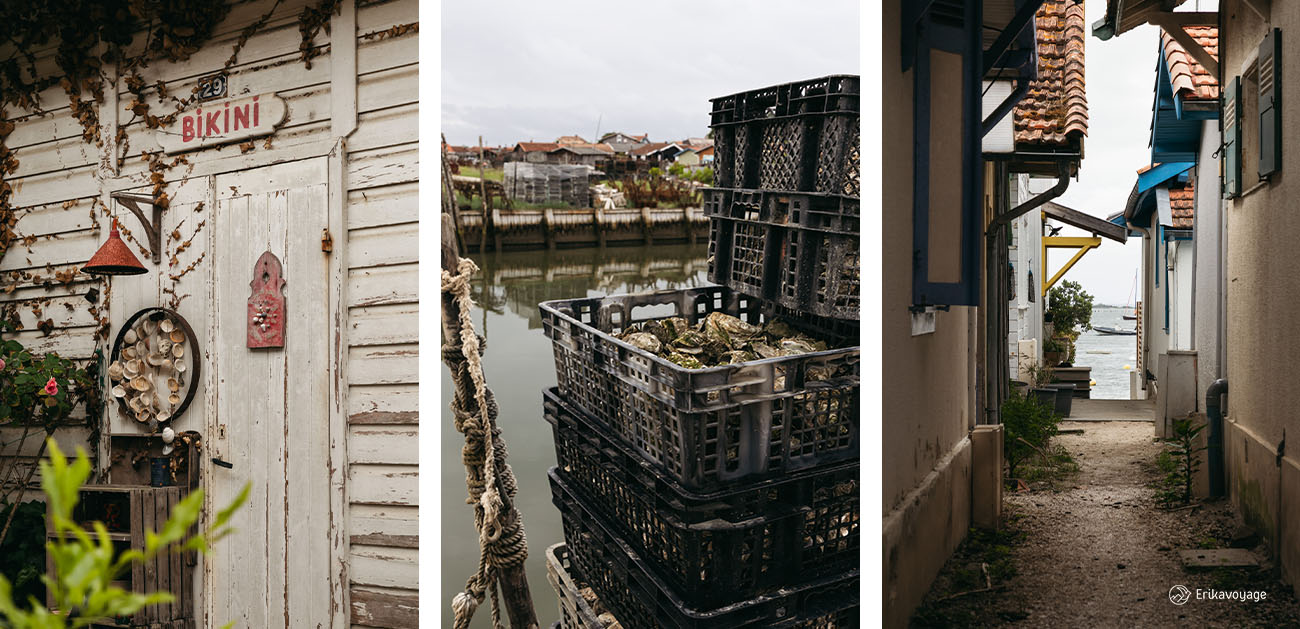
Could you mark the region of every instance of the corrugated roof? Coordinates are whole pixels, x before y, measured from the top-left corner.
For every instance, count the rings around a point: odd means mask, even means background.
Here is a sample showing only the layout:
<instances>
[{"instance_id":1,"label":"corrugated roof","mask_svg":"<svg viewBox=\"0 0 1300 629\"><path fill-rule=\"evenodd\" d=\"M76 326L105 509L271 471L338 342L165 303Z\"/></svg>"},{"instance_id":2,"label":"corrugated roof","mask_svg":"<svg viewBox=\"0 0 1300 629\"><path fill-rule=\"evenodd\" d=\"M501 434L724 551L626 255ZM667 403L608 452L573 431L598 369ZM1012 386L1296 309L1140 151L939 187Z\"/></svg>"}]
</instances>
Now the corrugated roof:
<instances>
[{"instance_id":1,"label":"corrugated roof","mask_svg":"<svg viewBox=\"0 0 1300 629\"><path fill-rule=\"evenodd\" d=\"M1215 100L1219 98L1219 86L1215 77L1178 44L1167 32L1161 31L1161 43L1174 94L1186 99ZM1198 26L1188 26L1183 29L1214 58L1218 60L1218 27Z\"/></svg>"},{"instance_id":2,"label":"corrugated roof","mask_svg":"<svg viewBox=\"0 0 1300 629\"><path fill-rule=\"evenodd\" d=\"M658 143L648 143L632 149L631 154L636 155L647 155L662 149L671 145L668 143L660 142Z\"/></svg>"},{"instance_id":3,"label":"corrugated roof","mask_svg":"<svg viewBox=\"0 0 1300 629\"><path fill-rule=\"evenodd\" d=\"M1042 145L1062 147L1078 141L1087 134L1088 117L1084 68L1085 26L1083 5L1069 0L1046 0L1035 16L1037 31L1037 78L1031 82L1027 93L1014 110L1015 141L1017 145Z\"/></svg>"},{"instance_id":4,"label":"corrugated roof","mask_svg":"<svg viewBox=\"0 0 1300 629\"><path fill-rule=\"evenodd\" d=\"M1170 208L1173 227L1178 228L1192 228L1194 224L1195 194L1193 181L1188 181L1183 187L1177 188L1173 187L1169 188Z\"/></svg>"}]
</instances>

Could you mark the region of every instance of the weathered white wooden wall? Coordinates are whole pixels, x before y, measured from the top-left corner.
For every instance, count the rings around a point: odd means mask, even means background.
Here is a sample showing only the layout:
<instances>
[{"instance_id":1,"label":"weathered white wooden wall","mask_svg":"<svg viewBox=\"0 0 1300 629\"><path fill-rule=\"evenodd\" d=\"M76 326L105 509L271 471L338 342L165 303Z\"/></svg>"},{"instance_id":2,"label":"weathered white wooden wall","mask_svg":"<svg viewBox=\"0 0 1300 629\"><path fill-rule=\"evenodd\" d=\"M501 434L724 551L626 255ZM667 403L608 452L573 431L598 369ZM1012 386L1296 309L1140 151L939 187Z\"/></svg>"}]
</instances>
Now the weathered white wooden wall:
<instances>
[{"instance_id":1,"label":"weathered white wooden wall","mask_svg":"<svg viewBox=\"0 0 1300 629\"><path fill-rule=\"evenodd\" d=\"M348 585L317 618L287 618L285 623L414 628L417 621L418 320L417 303L418 216L418 27L417 0L345 1L329 35L322 30L314 40L323 53L306 66L300 58L299 16L309 0L284 0L243 47L229 73L230 94L276 93L288 103L287 121L269 141L257 140L251 151L234 144L185 154L187 161L164 173L175 204L163 219L168 231L178 225L183 238L167 245L169 251L196 235L175 268L165 258L160 273L105 281L76 274L71 282L54 281L54 275L80 268L107 236L107 221L91 206L119 190L148 190L150 173L140 154L159 150L154 132L125 109L133 98L120 80L98 109L105 149L83 141L81 125L70 115L66 96L57 85L42 94L43 114L8 111L16 126L7 143L21 162L12 177L18 232L29 240L16 244L0 264L0 304L16 302L26 329L16 336L32 349L84 360L110 344L94 339L96 322L87 309L86 294L96 287L114 326L142 306L166 304L172 289L188 295L179 308L202 338L208 325L205 281L228 233L195 232L200 221L213 230L217 175L315 157L328 157L331 216L343 222L332 233L338 258L332 293L341 303L338 330L320 330L320 342L344 343L330 359L343 434L329 446L339 460L330 498L335 530L302 532L339 538L338 572ZM275 3L271 0L238 1L207 45L184 63L156 62L139 72L148 85L163 80L170 95L187 95L197 79L221 70L242 30L258 21ZM109 413L99 457L108 456L108 433L126 434L139 429ZM117 125L125 127L130 157L119 167L110 158ZM57 438L68 449L87 442L85 426L62 429ZM203 431L211 425L198 403L182 420L184 428ZM48 337L36 329L35 306L56 328ZM175 105L160 105L151 88L146 93L156 115L169 113ZM176 283L165 277L197 261L196 269ZM37 62L41 71L54 72L53 48ZM138 232L135 218L120 211L126 229ZM239 574L215 575L238 582ZM341 40L351 30L355 45ZM39 442L23 451L33 457Z\"/></svg>"}]
</instances>

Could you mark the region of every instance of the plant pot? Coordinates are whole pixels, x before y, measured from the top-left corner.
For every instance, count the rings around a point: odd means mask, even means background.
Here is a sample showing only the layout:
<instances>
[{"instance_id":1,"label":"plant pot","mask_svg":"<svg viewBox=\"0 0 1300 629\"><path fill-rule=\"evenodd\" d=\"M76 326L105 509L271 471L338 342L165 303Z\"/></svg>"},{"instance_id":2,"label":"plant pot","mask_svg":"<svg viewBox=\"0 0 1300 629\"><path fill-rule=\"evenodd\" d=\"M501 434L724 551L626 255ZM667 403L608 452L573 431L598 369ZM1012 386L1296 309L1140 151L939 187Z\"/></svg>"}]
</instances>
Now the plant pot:
<instances>
[{"instance_id":1,"label":"plant pot","mask_svg":"<svg viewBox=\"0 0 1300 629\"><path fill-rule=\"evenodd\" d=\"M1057 393L1054 404L1055 411L1063 417L1069 417L1071 410L1076 385L1064 383L1053 383L1044 386L1048 388L1055 389Z\"/></svg>"},{"instance_id":2,"label":"plant pot","mask_svg":"<svg viewBox=\"0 0 1300 629\"><path fill-rule=\"evenodd\" d=\"M1047 366L1054 367L1061 363L1065 357L1065 352L1044 352L1044 361Z\"/></svg>"},{"instance_id":3,"label":"plant pot","mask_svg":"<svg viewBox=\"0 0 1300 629\"><path fill-rule=\"evenodd\" d=\"M1029 387L1029 383L1023 381L1012 379L1010 383L1012 390L1018 393L1022 396L1028 395Z\"/></svg>"},{"instance_id":4,"label":"plant pot","mask_svg":"<svg viewBox=\"0 0 1300 629\"><path fill-rule=\"evenodd\" d=\"M1041 404L1046 406L1050 409L1056 409L1057 389L1042 387L1035 387L1030 390L1032 396Z\"/></svg>"}]
</instances>

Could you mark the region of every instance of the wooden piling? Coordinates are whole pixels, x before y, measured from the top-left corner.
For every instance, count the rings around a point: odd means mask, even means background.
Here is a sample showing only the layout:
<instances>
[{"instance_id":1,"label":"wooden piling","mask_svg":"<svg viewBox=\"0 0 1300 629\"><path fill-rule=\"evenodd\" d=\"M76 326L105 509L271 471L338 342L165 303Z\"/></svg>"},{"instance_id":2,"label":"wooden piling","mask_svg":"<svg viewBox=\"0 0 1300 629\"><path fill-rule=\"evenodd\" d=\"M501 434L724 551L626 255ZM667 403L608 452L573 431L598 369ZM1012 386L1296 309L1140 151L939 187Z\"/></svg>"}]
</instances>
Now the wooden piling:
<instances>
[{"instance_id":1,"label":"wooden piling","mask_svg":"<svg viewBox=\"0 0 1300 629\"><path fill-rule=\"evenodd\" d=\"M537 629L538 623L523 562L515 566L502 570L498 574L504 605L512 627L520 629ZM456 273L459 258L459 252L452 215L443 213L441 228L441 269ZM460 338L459 310L453 295L442 293L442 327L444 343L449 339ZM500 492L506 526L518 520L519 514L509 494L503 488ZM492 447L489 439L488 447Z\"/></svg>"},{"instance_id":2,"label":"wooden piling","mask_svg":"<svg viewBox=\"0 0 1300 629\"><path fill-rule=\"evenodd\" d=\"M463 240L461 223L459 219L459 211L446 152L446 142L444 133L440 150L441 156L441 171L446 193L445 198L448 202L453 228L452 239L456 246L456 251L465 250Z\"/></svg>"},{"instance_id":3,"label":"wooden piling","mask_svg":"<svg viewBox=\"0 0 1300 629\"><path fill-rule=\"evenodd\" d=\"M480 134L479 139L479 161L480 193L482 206L481 233L479 253L482 254L486 251L486 248L491 221L491 214L489 207L486 185L486 170L484 156L484 150L482 137Z\"/></svg>"}]
</instances>

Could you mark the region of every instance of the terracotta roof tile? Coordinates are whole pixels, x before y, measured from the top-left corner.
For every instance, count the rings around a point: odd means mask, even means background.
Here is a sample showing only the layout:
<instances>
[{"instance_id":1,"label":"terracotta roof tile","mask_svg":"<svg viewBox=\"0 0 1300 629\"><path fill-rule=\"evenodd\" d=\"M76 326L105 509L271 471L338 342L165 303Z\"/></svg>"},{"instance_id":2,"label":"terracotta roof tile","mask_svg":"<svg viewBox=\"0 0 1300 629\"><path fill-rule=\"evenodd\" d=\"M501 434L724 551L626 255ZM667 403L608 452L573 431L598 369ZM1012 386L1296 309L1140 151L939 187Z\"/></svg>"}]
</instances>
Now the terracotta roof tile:
<instances>
[{"instance_id":1,"label":"terracotta roof tile","mask_svg":"<svg viewBox=\"0 0 1300 629\"><path fill-rule=\"evenodd\" d=\"M1195 192L1193 184L1190 180L1182 188L1169 188L1170 205L1173 228L1192 228L1194 224Z\"/></svg>"},{"instance_id":2,"label":"terracotta roof tile","mask_svg":"<svg viewBox=\"0 0 1300 629\"><path fill-rule=\"evenodd\" d=\"M1161 31L1161 42L1166 66L1169 72L1174 93L1186 98L1209 100L1219 99L1219 86L1215 77L1192 57L1184 48L1165 32ZM1218 60L1218 31L1217 27L1199 26L1188 26L1183 29L1214 58Z\"/></svg>"},{"instance_id":3,"label":"terracotta roof tile","mask_svg":"<svg viewBox=\"0 0 1300 629\"><path fill-rule=\"evenodd\" d=\"M1037 78L1031 82L1027 93L1014 110L1015 140L1017 144L1065 146L1077 141L1087 134L1088 116L1084 68L1084 53L1086 32L1083 5L1069 0L1046 0L1035 16L1037 31Z\"/></svg>"},{"instance_id":4,"label":"terracotta roof tile","mask_svg":"<svg viewBox=\"0 0 1300 629\"><path fill-rule=\"evenodd\" d=\"M534 142L521 142L515 145L524 152L543 151L549 152L559 147L558 143Z\"/></svg>"}]
</instances>

